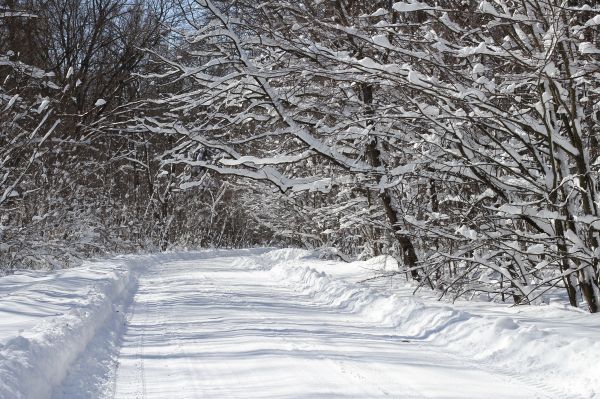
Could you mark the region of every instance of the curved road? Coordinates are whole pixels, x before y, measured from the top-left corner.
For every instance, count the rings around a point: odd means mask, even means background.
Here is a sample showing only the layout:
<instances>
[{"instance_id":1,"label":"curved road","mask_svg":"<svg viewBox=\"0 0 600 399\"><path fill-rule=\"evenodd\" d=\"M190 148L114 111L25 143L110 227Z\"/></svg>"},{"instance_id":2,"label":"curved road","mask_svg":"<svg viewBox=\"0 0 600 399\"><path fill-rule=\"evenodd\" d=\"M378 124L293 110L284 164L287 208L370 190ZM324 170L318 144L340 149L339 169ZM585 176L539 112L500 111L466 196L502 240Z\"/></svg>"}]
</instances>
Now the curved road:
<instances>
[{"instance_id":1,"label":"curved road","mask_svg":"<svg viewBox=\"0 0 600 399\"><path fill-rule=\"evenodd\" d=\"M362 321L359 315L342 312L338 309L317 304L308 296L293 291L282 283L273 280L268 272L249 268L238 258L224 257L191 261L176 261L149 268L140 278L138 291L131 306L120 355L113 396L120 399L144 398L244 398L523 398L552 397L523 381L474 366L466 360L450 356L424 342L413 341L397 335L393 330Z\"/></svg>"}]
</instances>

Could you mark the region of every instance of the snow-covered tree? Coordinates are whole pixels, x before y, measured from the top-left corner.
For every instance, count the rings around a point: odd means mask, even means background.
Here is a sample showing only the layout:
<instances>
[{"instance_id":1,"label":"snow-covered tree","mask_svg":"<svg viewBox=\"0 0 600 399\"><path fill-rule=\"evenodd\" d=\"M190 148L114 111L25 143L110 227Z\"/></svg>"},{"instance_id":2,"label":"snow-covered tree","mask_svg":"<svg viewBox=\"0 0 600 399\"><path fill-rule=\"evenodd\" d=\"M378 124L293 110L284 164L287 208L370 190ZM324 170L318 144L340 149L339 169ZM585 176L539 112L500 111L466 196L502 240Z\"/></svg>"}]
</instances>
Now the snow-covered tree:
<instances>
[{"instance_id":1,"label":"snow-covered tree","mask_svg":"<svg viewBox=\"0 0 600 399\"><path fill-rule=\"evenodd\" d=\"M516 303L530 302L555 285L563 286L576 306L580 292L591 311L598 311L597 153L597 11L582 3L557 1L489 2L439 1L435 2L281 1L223 3L208 0L182 4L188 23L174 31L182 55L176 58L154 52L164 68L150 77L181 84L181 91L157 97L154 103L169 109L169 113L140 119L140 124L150 131L178 135L181 139L167 162L270 183L300 210L304 208L302 191L321 198L309 213L317 223L310 240L323 243L322 236L356 226L345 237L359 236L376 253L395 249L413 278L457 295L468 293L511 294ZM340 216L335 223L330 212L335 210Z\"/></svg>"}]
</instances>

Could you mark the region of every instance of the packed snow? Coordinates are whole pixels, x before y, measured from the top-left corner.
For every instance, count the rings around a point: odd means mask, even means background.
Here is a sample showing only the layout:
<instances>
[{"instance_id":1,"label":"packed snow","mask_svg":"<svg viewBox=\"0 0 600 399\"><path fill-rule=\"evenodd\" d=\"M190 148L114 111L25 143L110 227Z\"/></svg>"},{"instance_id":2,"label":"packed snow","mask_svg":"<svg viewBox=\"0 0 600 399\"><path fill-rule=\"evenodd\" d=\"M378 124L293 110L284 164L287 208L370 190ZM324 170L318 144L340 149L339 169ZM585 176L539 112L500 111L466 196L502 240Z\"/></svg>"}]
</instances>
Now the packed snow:
<instances>
[{"instance_id":1,"label":"packed snow","mask_svg":"<svg viewBox=\"0 0 600 399\"><path fill-rule=\"evenodd\" d=\"M384 257L352 263L319 259L316 253L294 249L257 249L249 250L216 250L131 256L85 263L82 267L52 272L22 271L0 279L0 398L221 398L376 398L381 397L420 398L536 398L600 397L600 383L596 360L600 355L600 317L553 302L545 306L511 306L484 302L439 302L431 295L412 296L414 288L399 276L363 281L398 268L394 260Z\"/></svg>"}]
</instances>

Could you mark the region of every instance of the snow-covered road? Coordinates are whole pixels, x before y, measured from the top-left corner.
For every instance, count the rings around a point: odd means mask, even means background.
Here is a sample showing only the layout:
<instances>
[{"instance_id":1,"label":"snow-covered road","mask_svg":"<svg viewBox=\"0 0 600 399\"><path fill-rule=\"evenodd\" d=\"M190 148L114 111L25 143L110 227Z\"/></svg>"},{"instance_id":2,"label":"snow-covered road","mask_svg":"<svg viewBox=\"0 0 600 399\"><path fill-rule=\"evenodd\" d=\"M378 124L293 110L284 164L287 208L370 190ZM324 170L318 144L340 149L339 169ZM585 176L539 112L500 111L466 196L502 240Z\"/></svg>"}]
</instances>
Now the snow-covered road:
<instances>
[{"instance_id":1,"label":"snow-covered road","mask_svg":"<svg viewBox=\"0 0 600 399\"><path fill-rule=\"evenodd\" d=\"M425 397L448 398L494 397L515 398L545 397L543 392L503 375L476 367L463 360L449 356L423 343L399 336L391 329L382 328L374 323L364 322L359 315L316 303L310 296L292 291L274 279L268 271L249 270L235 258L226 257L194 261L179 261L162 264L148 270L140 279L120 355L114 396L120 399L143 398L317 398L421 398Z\"/></svg>"},{"instance_id":2,"label":"snow-covered road","mask_svg":"<svg viewBox=\"0 0 600 399\"><path fill-rule=\"evenodd\" d=\"M467 302L454 305L412 295L412 287L401 280L384 280L374 285L356 284L377 269L398 267L385 258L349 263L318 260L311 251L259 249L228 251L211 250L183 253L128 256L88 263L78 268L52 272L20 272L0 280L0 398L7 399L275 398L600 398L598 371L600 318L558 305L514 308L486 302Z\"/></svg>"}]
</instances>

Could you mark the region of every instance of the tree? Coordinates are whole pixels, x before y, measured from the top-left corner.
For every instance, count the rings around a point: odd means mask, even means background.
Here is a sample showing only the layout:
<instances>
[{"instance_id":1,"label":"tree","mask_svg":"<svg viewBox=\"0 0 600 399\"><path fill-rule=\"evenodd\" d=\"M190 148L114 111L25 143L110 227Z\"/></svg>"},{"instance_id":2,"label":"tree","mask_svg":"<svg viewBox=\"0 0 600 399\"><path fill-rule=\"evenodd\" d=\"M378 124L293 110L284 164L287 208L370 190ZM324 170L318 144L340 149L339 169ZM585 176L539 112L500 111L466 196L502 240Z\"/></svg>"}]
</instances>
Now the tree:
<instances>
[{"instance_id":1,"label":"tree","mask_svg":"<svg viewBox=\"0 0 600 399\"><path fill-rule=\"evenodd\" d=\"M131 249L148 243L152 234L146 225L153 222L154 212L146 212L149 207L157 206L153 192L158 166L154 151L162 153L169 144L162 138L152 141L147 135L129 136L120 124L124 122L124 105L136 102L154 87L141 87L134 74L152 68L141 48L155 48L164 42L163 27L169 17L167 0L126 2L119 0L85 1L59 0L14 0L6 3L0 22L2 64L0 74L3 106L2 121L2 211L4 230L1 255L4 265L42 267L71 264L78 258L99 252ZM143 220L132 216L151 215ZM127 111L135 111L135 103Z\"/></svg>"},{"instance_id":2,"label":"tree","mask_svg":"<svg viewBox=\"0 0 600 399\"><path fill-rule=\"evenodd\" d=\"M579 290L592 312L598 311L597 220L597 170L591 162L596 150L585 142L597 140L592 78L597 72L595 21L589 8L550 1L497 2L473 4L449 0L430 5L426 3L338 1L316 7L310 2L267 1L250 13L254 5L241 1L230 3L198 1L190 12L188 29L179 32L186 57L177 60L154 54L164 65L162 76L171 81L185 81L186 89L156 101L178 114L141 120L147 130L183 136L169 162L204 168L220 173L268 182L285 194L304 191L323 192L321 204L368 204L359 224L368 228L361 234L367 242L369 228L379 231L371 242L385 243L384 248L395 249L383 232L392 231L400 257L413 278L459 296L472 291L511 296L516 303L528 303L561 283L575 306ZM210 159L199 159L195 154L208 148L215 152Z\"/></svg>"}]
</instances>

